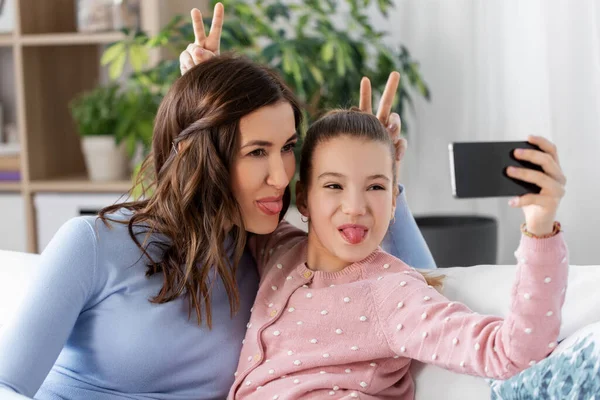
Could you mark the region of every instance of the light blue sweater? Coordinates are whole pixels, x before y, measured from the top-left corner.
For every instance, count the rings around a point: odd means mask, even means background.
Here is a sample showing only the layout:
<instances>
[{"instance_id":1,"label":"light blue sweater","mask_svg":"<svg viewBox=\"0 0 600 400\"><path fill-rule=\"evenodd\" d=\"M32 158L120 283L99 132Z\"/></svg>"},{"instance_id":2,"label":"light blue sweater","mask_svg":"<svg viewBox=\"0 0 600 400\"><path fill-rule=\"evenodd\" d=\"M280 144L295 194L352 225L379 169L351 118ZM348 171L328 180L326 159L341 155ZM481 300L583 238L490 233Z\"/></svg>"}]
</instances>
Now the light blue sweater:
<instances>
[{"instance_id":1,"label":"light blue sweater","mask_svg":"<svg viewBox=\"0 0 600 400\"><path fill-rule=\"evenodd\" d=\"M26 299L15 320L11 321L0 330L0 396L13 392L43 400L167 399L178 400L224 399L231 386L250 312L259 284L254 262L247 251L242 258L238 275L241 311L231 319L228 298L220 280L215 283L212 301L213 329L198 325L194 317L188 319L187 300L181 298L165 304L152 304L148 300L159 292L163 282L160 274L146 278L145 260L129 235L126 225L114 224L109 228L94 217L77 217L64 224L42 254L38 270ZM431 256L406 205L403 193L397 208L395 224L390 228L386 242L394 247L386 249L411 264L422 267L434 267ZM112 218L126 220L128 215L125 211Z\"/></svg>"}]
</instances>

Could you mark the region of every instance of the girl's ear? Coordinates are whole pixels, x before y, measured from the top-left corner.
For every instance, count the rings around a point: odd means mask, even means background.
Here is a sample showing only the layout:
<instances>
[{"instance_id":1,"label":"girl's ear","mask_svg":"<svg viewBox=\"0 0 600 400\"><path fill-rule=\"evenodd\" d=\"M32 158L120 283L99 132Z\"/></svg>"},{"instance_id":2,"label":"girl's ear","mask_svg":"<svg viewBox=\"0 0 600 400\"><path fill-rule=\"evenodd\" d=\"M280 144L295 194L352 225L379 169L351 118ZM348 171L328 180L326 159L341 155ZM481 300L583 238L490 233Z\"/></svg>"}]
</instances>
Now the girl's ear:
<instances>
[{"instance_id":1,"label":"girl's ear","mask_svg":"<svg viewBox=\"0 0 600 400\"><path fill-rule=\"evenodd\" d=\"M309 213L307 205L307 191L305 186L302 182L298 181L296 183L296 205L299 211L304 217L309 218Z\"/></svg>"}]
</instances>

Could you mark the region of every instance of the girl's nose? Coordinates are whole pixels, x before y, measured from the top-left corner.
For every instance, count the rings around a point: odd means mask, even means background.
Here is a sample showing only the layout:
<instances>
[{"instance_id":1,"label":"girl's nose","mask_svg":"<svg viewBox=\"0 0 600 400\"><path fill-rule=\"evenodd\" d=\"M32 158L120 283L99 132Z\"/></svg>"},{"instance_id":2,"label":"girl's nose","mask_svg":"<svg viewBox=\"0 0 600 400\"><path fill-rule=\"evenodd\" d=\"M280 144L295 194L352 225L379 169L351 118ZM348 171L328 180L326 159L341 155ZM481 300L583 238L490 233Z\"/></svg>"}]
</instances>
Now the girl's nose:
<instances>
[{"instance_id":1,"label":"girl's nose","mask_svg":"<svg viewBox=\"0 0 600 400\"><path fill-rule=\"evenodd\" d=\"M342 207L342 211L346 214L353 216L360 216L366 214L366 203L363 192L360 192L347 190L346 192L349 193L343 198Z\"/></svg>"}]
</instances>

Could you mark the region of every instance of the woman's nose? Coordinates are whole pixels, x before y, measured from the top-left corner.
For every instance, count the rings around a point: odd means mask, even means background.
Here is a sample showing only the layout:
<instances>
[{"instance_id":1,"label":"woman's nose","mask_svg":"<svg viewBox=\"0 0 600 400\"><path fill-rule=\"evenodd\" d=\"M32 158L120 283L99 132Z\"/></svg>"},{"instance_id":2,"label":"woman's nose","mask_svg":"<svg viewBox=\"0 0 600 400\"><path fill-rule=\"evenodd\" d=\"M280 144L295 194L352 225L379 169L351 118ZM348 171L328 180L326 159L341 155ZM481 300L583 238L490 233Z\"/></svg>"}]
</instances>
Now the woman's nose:
<instances>
[{"instance_id":1,"label":"woman's nose","mask_svg":"<svg viewBox=\"0 0 600 400\"><path fill-rule=\"evenodd\" d=\"M280 156L270 162L269 171L267 179L267 184L276 188L280 190L284 189L289 183L289 179L287 174L283 160Z\"/></svg>"}]
</instances>

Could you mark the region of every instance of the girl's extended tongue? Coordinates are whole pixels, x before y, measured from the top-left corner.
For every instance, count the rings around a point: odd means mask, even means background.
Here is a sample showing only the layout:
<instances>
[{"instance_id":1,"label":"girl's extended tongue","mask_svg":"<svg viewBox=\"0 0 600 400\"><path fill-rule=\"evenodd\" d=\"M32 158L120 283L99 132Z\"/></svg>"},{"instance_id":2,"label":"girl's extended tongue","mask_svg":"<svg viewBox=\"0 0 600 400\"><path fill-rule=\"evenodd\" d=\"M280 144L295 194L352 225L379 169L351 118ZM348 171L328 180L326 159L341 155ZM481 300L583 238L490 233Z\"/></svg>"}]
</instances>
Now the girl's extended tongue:
<instances>
[{"instance_id":1,"label":"girl's extended tongue","mask_svg":"<svg viewBox=\"0 0 600 400\"><path fill-rule=\"evenodd\" d=\"M356 244L360 243L363 239L365 235L365 230L361 228L352 227L352 228L348 227L350 228L346 228L339 230L346 241L352 244Z\"/></svg>"}]
</instances>

